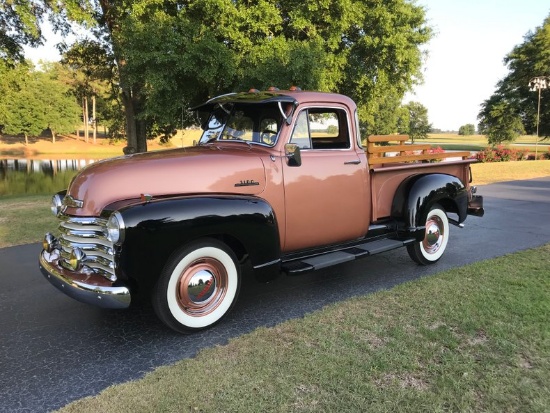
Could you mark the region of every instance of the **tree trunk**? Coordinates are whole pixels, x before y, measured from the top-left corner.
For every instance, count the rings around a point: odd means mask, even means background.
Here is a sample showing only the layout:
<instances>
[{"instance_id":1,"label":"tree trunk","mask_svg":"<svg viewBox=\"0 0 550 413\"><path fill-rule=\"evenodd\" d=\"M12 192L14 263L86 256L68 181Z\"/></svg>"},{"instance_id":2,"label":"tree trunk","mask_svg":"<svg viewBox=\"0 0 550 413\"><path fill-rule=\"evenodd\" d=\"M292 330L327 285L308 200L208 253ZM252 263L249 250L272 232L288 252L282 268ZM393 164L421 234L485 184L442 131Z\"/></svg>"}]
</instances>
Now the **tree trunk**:
<instances>
[{"instance_id":1,"label":"tree trunk","mask_svg":"<svg viewBox=\"0 0 550 413\"><path fill-rule=\"evenodd\" d=\"M127 145L124 149L124 154L129 154L137 152L137 141L135 116L134 111L133 102L131 96L131 92L126 89L122 89L122 100L124 108L125 113L126 123L125 130L126 128Z\"/></svg>"},{"instance_id":2,"label":"tree trunk","mask_svg":"<svg viewBox=\"0 0 550 413\"><path fill-rule=\"evenodd\" d=\"M83 139L85 138L86 134L86 117L84 101L85 98L83 96L82 101L82 108L83 126Z\"/></svg>"},{"instance_id":3,"label":"tree trunk","mask_svg":"<svg viewBox=\"0 0 550 413\"><path fill-rule=\"evenodd\" d=\"M83 99L85 99L84 105L85 109L85 119L84 123L85 127L85 142L88 143L89 137L89 118L88 101L87 96Z\"/></svg>"},{"instance_id":4,"label":"tree trunk","mask_svg":"<svg viewBox=\"0 0 550 413\"><path fill-rule=\"evenodd\" d=\"M92 115L93 123L92 121L93 135L93 143L96 144L97 132L96 112L96 99L95 95L92 95Z\"/></svg>"},{"instance_id":5,"label":"tree trunk","mask_svg":"<svg viewBox=\"0 0 550 413\"><path fill-rule=\"evenodd\" d=\"M134 98L133 94L128 90L123 90L123 103L125 111L126 123L127 147L123 149L126 154L143 152L147 152L146 133L146 122L142 120L137 120L136 116L140 109L140 104L139 99Z\"/></svg>"},{"instance_id":6,"label":"tree trunk","mask_svg":"<svg viewBox=\"0 0 550 413\"><path fill-rule=\"evenodd\" d=\"M138 121L137 121L136 127L137 131L137 136L138 152L146 152L147 150L146 128L146 122L142 120Z\"/></svg>"},{"instance_id":7,"label":"tree trunk","mask_svg":"<svg viewBox=\"0 0 550 413\"><path fill-rule=\"evenodd\" d=\"M56 134L54 130L50 129L51 130L52 138L52 143L55 144L56 142Z\"/></svg>"},{"instance_id":8,"label":"tree trunk","mask_svg":"<svg viewBox=\"0 0 550 413\"><path fill-rule=\"evenodd\" d=\"M28 137L27 133L24 134L25 140L25 144L27 147L28 143Z\"/></svg>"}]
</instances>

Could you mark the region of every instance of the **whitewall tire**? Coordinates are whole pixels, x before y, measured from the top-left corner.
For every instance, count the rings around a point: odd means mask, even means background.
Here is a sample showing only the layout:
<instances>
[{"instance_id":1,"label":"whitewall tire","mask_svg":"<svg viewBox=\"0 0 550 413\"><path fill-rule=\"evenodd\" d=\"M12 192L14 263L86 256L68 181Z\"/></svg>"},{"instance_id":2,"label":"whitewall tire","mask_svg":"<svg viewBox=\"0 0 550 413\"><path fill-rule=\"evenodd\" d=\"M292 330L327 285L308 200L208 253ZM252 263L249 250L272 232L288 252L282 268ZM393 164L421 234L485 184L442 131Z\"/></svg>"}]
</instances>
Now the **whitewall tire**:
<instances>
[{"instance_id":1,"label":"whitewall tire","mask_svg":"<svg viewBox=\"0 0 550 413\"><path fill-rule=\"evenodd\" d=\"M441 206L435 204L428 213L425 225L426 227L424 239L420 242L416 242L407 246L408 253L413 260L419 264L423 265L427 265L435 263L441 258L447 247L449 236L449 223L447 215Z\"/></svg>"},{"instance_id":2,"label":"whitewall tire","mask_svg":"<svg viewBox=\"0 0 550 413\"><path fill-rule=\"evenodd\" d=\"M210 327L220 320L230 311L237 299L241 282L240 269L233 251L220 241L213 239L205 239L193 243L175 252L168 261L161 273L153 291L152 301L153 307L158 317L169 327L179 332L191 332Z\"/></svg>"}]
</instances>

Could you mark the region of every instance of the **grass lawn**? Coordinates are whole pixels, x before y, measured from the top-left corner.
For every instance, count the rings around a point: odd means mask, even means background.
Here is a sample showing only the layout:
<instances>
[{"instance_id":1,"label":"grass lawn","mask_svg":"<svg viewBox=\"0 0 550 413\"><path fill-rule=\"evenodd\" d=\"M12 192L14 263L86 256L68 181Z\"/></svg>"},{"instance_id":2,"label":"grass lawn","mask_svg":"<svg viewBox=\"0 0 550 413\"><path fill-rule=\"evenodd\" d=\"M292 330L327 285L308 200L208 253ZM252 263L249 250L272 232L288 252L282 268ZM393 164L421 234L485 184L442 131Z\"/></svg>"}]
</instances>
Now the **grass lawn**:
<instances>
[{"instance_id":1,"label":"grass lawn","mask_svg":"<svg viewBox=\"0 0 550 413\"><path fill-rule=\"evenodd\" d=\"M59 222L53 215L50 210L50 205L51 195L28 195L26 196L2 197L0 200L0 248L9 246L41 241L45 233L56 229Z\"/></svg>"},{"instance_id":2,"label":"grass lawn","mask_svg":"<svg viewBox=\"0 0 550 413\"><path fill-rule=\"evenodd\" d=\"M439 146L446 150L463 150L478 151L488 147L487 138L483 135L477 135L463 136L456 134L448 134L429 134L427 139L425 139L417 142L420 143L429 143L435 146ZM536 136L527 135L523 135L513 142L513 145L507 144L503 145L519 149L527 150L534 153L537 148ZM541 153L550 151L550 140L543 140L539 137L538 148L539 155Z\"/></svg>"},{"instance_id":3,"label":"grass lawn","mask_svg":"<svg viewBox=\"0 0 550 413\"><path fill-rule=\"evenodd\" d=\"M537 161L500 162L492 163L480 163L472 164L473 185L480 185L508 181L529 179L550 176L550 161L546 160L541 160ZM482 194L482 189L479 193Z\"/></svg>"},{"instance_id":4,"label":"grass lawn","mask_svg":"<svg viewBox=\"0 0 550 413\"><path fill-rule=\"evenodd\" d=\"M550 244L543 247L471 265L398 286L393 289L335 304L296 320L289 321L272 328L260 328L251 333L232 340L226 345L201 351L195 358L157 369L140 380L111 387L97 396L80 400L60 410L78 413L115 412L389 412L453 411L460 412L547 412L550 405L550 265Z\"/></svg>"}]
</instances>

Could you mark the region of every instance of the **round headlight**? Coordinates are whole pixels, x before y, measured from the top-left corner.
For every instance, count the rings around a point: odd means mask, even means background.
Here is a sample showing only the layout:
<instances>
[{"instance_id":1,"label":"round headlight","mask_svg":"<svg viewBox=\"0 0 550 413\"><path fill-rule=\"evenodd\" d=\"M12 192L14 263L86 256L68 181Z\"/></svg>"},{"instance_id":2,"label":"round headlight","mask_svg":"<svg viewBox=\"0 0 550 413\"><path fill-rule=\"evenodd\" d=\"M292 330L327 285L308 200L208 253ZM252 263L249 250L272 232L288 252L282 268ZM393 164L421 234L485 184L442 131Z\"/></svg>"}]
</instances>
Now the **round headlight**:
<instances>
[{"instance_id":1,"label":"round headlight","mask_svg":"<svg viewBox=\"0 0 550 413\"><path fill-rule=\"evenodd\" d=\"M108 240L115 244L119 244L123 242L124 238L124 230L125 230L123 218L119 212L114 212L109 218L107 225L107 236Z\"/></svg>"},{"instance_id":2,"label":"round headlight","mask_svg":"<svg viewBox=\"0 0 550 413\"><path fill-rule=\"evenodd\" d=\"M61 195L57 194L52 197L51 204L51 210L54 215L57 216L61 210L63 206L63 198Z\"/></svg>"}]
</instances>

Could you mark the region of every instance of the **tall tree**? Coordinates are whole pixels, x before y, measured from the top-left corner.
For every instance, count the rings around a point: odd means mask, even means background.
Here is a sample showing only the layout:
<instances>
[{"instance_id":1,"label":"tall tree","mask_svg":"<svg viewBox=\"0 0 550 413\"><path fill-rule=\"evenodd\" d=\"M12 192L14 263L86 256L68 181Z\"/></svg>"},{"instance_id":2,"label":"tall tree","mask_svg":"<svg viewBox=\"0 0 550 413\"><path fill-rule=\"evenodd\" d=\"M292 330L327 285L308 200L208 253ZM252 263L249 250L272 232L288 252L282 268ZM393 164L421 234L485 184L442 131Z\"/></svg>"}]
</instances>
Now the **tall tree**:
<instances>
[{"instance_id":1,"label":"tall tree","mask_svg":"<svg viewBox=\"0 0 550 413\"><path fill-rule=\"evenodd\" d=\"M424 9L409 0L328 0L309 2L294 0L265 0L258 2L247 0L135 0L96 0L95 4L96 40L116 65L121 97L125 111L129 151L145 151L147 130L156 124L168 129L181 122L183 109L216 94L277 85L284 88L294 84L306 89L340 92L350 95L357 101L361 117L369 128L377 130L396 122L390 116L407 89L420 80L421 46L429 40L431 31L426 22ZM185 121L190 122L189 114L185 114Z\"/></svg>"},{"instance_id":2,"label":"tall tree","mask_svg":"<svg viewBox=\"0 0 550 413\"><path fill-rule=\"evenodd\" d=\"M38 71L25 66L26 72L25 79L13 84L13 88L9 90L7 96L3 97L0 102L7 100L9 104L4 106L0 115L0 121L4 126L4 133L17 135L24 134L25 142L28 143L28 136L39 136L43 130L50 129L54 143L57 133L68 133L73 131L78 122L80 110L73 97L69 93L68 87L59 80L55 70Z\"/></svg>"},{"instance_id":3,"label":"tall tree","mask_svg":"<svg viewBox=\"0 0 550 413\"><path fill-rule=\"evenodd\" d=\"M484 103L483 115L479 124L479 128L481 133L487 136L488 144L493 145L514 141L525 131L520 114L516 110L516 106L499 95L492 95L494 96Z\"/></svg>"},{"instance_id":4,"label":"tall tree","mask_svg":"<svg viewBox=\"0 0 550 413\"><path fill-rule=\"evenodd\" d=\"M405 125L405 129L403 132L407 133L413 143L419 139L426 139L433 126L429 122L427 108L420 103L416 102L410 102L404 106L404 107L408 113L408 125Z\"/></svg>"},{"instance_id":5,"label":"tall tree","mask_svg":"<svg viewBox=\"0 0 550 413\"><path fill-rule=\"evenodd\" d=\"M29 136L38 136L46 127L46 122L43 116L44 111L36 110L41 106L41 101L35 90L36 83L31 78L20 84L17 90L12 90L7 96L11 103L4 114L4 118L0 122L4 122L3 132L12 135L23 135L25 143L27 145Z\"/></svg>"},{"instance_id":6,"label":"tall tree","mask_svg":"<svg viewBox=\"0 0 550 413\"><path fill-rule=\"evenodd\" d=\"M492 96L483 102L478 116L482 133L487 134L489 143L493 144L508 141L512 141L522 133L535 134L537 125L538 93L529 90L529 82L532 78L542 76L550 77L550 14L544 21L542 26L536 28L534 32L529 32L524 38L523 43L514 47L510 53L504 58L504 62L508 66L509 72L497 85L496 90ZM550 89L541 90L539 134L547 138L550 137Z\"/></svg>"},{"instance_id":7,"label":"tall tree","mask_svg":"<svg viewBox=\"0 0 550 413\"><path fill-rule=\"evenodd\" d=\"M6 125L9 110L13 103L12 94L17 91L20 90L21 84L25 78L28 72L28 68L26 65L18 63L11 65L0 59L0 133L2 133L2 125Z\"/></svg>"},{"instance_id":8,"label":"tall tree","mask_svg":"<svg viewBox=\"0 0 550 413\"><path fill-rule=\"evenodd\" d=\"M21 58L21 45L40 43L39 23L47 11L56 29L68 30L71 22L90 24L93 19L95 39L116 66L121 99L125 111L128 146L131 151L145 151L147 130L154 122L169 127L180 117L180 110L190 104L216 94L236 90L246 90L252 85L261 88L276 84L285 87L298 83L304 88L347 93L357 101L361 117L369 129L382 130L395 121L379 114L391 115L406 90L420 80L421 53L419 47L429 40L432 32L426 23L424 9L410 0L328 0L309 2L294 0L267 0L256 2L245 0L68 0L61 2L50 0L21 0L2 3L1 18L11 28L0 46L5 54ZM394 96L395 100L384 98L389 95Z\"/></svg>"},{"instance_id":9,"label":"tall tree","mask_svg":"<svg viewBox=\"0 0 550 413\"><path fill-rule=\"evenodd\" d=\"M44 122L45 128L49 129L52 137L52 142L55 143L57 134L74 132L75 128L79 121L80 108L70 90L68 85L64 83L59 79L59 74L54 67L46 72L35 72L34 87L35 93L40 102L34 111L41 112L40 115Z\"/></svg>"}]
</instances>

